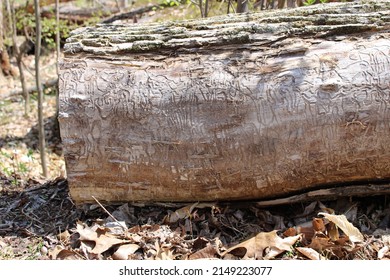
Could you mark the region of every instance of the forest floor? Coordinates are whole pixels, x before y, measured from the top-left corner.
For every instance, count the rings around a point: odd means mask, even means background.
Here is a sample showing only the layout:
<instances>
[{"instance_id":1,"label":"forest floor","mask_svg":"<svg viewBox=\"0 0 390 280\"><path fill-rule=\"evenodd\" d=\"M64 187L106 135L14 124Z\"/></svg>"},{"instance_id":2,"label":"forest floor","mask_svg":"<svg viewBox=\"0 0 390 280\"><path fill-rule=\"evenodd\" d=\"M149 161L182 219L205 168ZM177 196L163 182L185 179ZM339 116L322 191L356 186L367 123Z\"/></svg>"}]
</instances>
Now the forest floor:
<instances>
[{"instance_id":1,"label":"forest floor","mask_svg":"<svg viewBox=\"0 0 390 280\"><path fill-rule=\"evenodd\" d=\"M262 208L257 202L192 203L186 204L171 203L148 205L129 203L118 205L101 205L100 203L76 206L70 198L59 132L55 119L56 103L55 90L46 88L44 105L45 129L49 175L47 179L42 177L38 147L37 112L37 102L35 94L31 95L31 110L28 117L24 117L24 102L19 95L9 96L10 92L19 87L17 79L5 78L0 75L0 259L34 259L38 260L57 259L196 259L204 258L211 259L352 259L367 260L390 259L390 200L388 196L346 197L330 201L314 201ZM42 57L42 80L47 80L56 76L54 58ZM29 56L24 61L30 73L26 75L31 86L34 82L33 67L33 57ZM148 16L162 20L154 11Z\"/></svg>"}]
</instances>

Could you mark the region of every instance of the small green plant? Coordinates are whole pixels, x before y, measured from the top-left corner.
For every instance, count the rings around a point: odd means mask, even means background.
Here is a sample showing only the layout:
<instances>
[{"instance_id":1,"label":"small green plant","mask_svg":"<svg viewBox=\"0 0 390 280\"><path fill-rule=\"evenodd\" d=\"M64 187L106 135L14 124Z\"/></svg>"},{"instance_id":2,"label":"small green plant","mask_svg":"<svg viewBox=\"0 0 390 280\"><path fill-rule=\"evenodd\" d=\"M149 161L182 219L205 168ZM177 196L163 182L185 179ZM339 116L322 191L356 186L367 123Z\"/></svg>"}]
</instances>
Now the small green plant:
<instances>
[{"instance_id":1,"label":"small green plant","mask_svg":"<svg viewBox=\"0 0 390 280\"><path fill-rule=\"evenodd\" d=\"M33 153L34 155L34 151L31 149L28 149L27 156L32 162L34 160Z\"/></svg>"},{"instance_id":2,"label":"small green plant","mask_svg":"<svg viewBox=\"0 0 390 280\"><path fill-rule=\"evenodd\" d=\"M283 257L288 258L290 258L294 257L294 253L291 251L286 251L283 255Z\"/></svg>"},{"instance_id":3,"label":"small green plant","mask_svg":"<svg viewBox=\"0 0 390 280\"><path fill-rule=\"evenodd\" d=\"M38 258L40 254L42 247L43 249L44 244L42 239L40 237L37 244L30 244L27 246L28 256L26 259L29 260L34 260Z\"/></svg>"},{"instance_id":4,"label":"small green plant","mask_svg":"<svg viewBox=\"0 0 390 280\"><path fill-rule=\"evenodd\" d=\"M18 164L18 168L19 170L22 174L26 174L29 170L26 164L22 162Z\"/></svg>"},{"instance_id":5,"label":"small green plant","mask_svg":"<svg viewBox=\"0 0 390 280\"><path fill-rule=\"evenodd\" d=\"M1 249L0 252L0 260L11 260L15 258L15 255L13 251L8 247Z\"/></svg>"},{"instance_id":6,"label":"small green plant","mask_svg":"<svg viewBox=\"0 0 390 280\"><path fill-rule=\"evenodd\" d=\"M8 177L11 177L13 173L11 169L9 167L3 166L2 169L3 173Z\"/></svg>"},{"instance_id":7,"label":"small green plant","mask_svg":"<svg viewBox=\"0 0 390 280\"><path fill-rule=\"evenodd\" d=\"M12 178L11 183L12 185L17 186L18 184L17 176L15 171L16 169L15 163L14 160L14 156L6 152L2 151L0 153L1 157L2 156L12 162L12 167L6 166L1 160L1 164L0 166L2 170L2 171L7 177Z\"/></svg>"},{"instance_id":8,"label":"small green plant","mask_svg":"<svg viewBox=\"0 0 390 280\"><path fill-rule=\"evenodd\" d=\"M11 183L13 186L17 186L21 184L21 179L27 175L30 170L27 163L19 160L19 152L15 149L13 154L4 151L0 151L0 155L6 159L4 160L0 160L0 171L6 175L7 177L11 179ZM34 161L33 152L30 148L26 156L28 161ZM8 161L8 164L4 163Z\"/></svg>"},{"instance_id":9,"label":"small green plant","mask_svg":"<svg viewBox=\"0 0 390 280\"><path fill-rule=\"evenodd\" d=\"M35 19L34 14L29 13L24 9L19 9L16 13L16 26L18 30L23 30L24 34L29 38L35 38ZM46 17L41 18L42 32L42 40L50 50L55 48L56 24L56 19L53 10L52 12L52 16ZM66 39L69 35L70 31L76 28L76 26L65 20L60 20L59 25L60 37Z\"/></svg>"},{"instance_id":10,"label":"small green plant","mask_svg":"<svg viewBox=\"0 0 390 280\"><path fill-rule=\"evenodd\" d=\"M306 6L307 6L315 4L316 0L307 0L302 3Z\"/></svg>"},{"instance_id":11,"label":"small green plant","mask_svg":"<svg viewBox=\"0 0 390 280\"><path fill-rule=\"evenodd\" d=\"M178 6L184 1L180 0L161 0L161 3L165 6L171 7L176 6Z\"/></svg>"},{"instance_id":12,"label":"small green plant","mask_svg":"<svg viewBox=\"0 0 390 280\"><path fill-rule=\"evenodd\" d=\"M302 3L306 6L312 5L316 3L316 0L307 0ZM328 0L321 0L319 1L323 4L328 2Z\"/></svg>"}]
</instances>

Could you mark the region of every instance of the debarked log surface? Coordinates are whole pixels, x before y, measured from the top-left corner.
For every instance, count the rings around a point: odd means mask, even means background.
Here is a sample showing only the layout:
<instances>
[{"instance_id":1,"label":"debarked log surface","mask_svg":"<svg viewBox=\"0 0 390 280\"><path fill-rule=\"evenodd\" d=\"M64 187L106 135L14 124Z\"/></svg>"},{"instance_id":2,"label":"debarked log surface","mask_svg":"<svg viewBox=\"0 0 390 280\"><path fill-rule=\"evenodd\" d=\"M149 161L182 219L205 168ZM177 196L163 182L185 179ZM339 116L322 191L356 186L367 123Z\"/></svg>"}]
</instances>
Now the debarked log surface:
<instances>
[{"instance_id":1,"label":"debarked log surface","mask_svg":"<svg viewBox=\"0 0 390 280\"><path fill-rule=\"evenodd\" d=\"M198 20L137 25L100 25L77 30L66 43L60 76L60 113L59 118L71 195L76 203L93 202L93 198L108 202L135 201L157 202L170 201L202 201L270 198L303 191L326 185L341 185L390 179L390 0L319 5L279 11L236 15Z\"/></svg>"}]
</instances>

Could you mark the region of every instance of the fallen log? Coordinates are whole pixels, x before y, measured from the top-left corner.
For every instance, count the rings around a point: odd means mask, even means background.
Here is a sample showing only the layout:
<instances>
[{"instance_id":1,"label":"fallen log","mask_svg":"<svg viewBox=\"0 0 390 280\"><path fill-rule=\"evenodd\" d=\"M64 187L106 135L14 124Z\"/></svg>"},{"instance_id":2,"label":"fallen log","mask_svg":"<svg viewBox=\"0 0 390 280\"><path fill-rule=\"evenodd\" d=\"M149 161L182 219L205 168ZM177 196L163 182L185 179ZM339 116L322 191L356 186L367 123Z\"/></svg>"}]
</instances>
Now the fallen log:
<instances>
[{"instance_id":1,"label":"fallen log","mask_svg":"<svg viewBox=\"0 0 390 280\"><path fill-rule=\"evenodd\" d=\"M142 16L142 14L150 12L155 10L164 8L167 4L159 4L155 5L151 5L143 7L126 12L115 14L101 21L101 23L112 23L119 20L132 20L136 19L137 16Z\"/></svg>"},{"instance_id":2,"label":"fallen log","mask_svg":"<svg viewBox=\"0 0 390 280\"><path fill-rule=\"evenodd\" d=\"M118 11L116 7L113 7L109 5L105 5L101 4L95 7L81 7L77 5L76 1L63 1L67 3L59 3L59 19L79 24L83 24L92 18L97 19L101 17L107 17L114 13ZM51 18L55 17L55 4L53 4L44 6L42 9L41 14L42 17Z\"/></svg>"},{"instance_id":3,"label":"fallen log","mask_svg":"<svg viewBox=\"0 0 390 280\"><path fill-rule=\"evenodd\" d=\"M390 0L318 5L285 10L176 22L155 23L146 25L102 25L80 29L74 32L65 46L59 82L60 92L60 111L59 118L71 195L76 203L94 202L93 197L100 201L112 202L129 201L204 201L273 198L335 185L390 180L390 35Z\"/></svg>"},{"instance_id":4,"label":"fallen log","mask_svg":"<svg viewBox=\"0 0 390 280\"><path fill-rule=\"evenodd\" d=\"M0 92L0 99L4 100L17 96L21 96L23 95L23 91L21 88L17 88L7 92L6 94ZM43 89L50 88L56 86L58 82L58 78L54 78L44 81L41 85ZM33 86L28 86L26 91L30 94L37 92L37 86L35 85L31 85Z\"/></svg>"}]
</instances>

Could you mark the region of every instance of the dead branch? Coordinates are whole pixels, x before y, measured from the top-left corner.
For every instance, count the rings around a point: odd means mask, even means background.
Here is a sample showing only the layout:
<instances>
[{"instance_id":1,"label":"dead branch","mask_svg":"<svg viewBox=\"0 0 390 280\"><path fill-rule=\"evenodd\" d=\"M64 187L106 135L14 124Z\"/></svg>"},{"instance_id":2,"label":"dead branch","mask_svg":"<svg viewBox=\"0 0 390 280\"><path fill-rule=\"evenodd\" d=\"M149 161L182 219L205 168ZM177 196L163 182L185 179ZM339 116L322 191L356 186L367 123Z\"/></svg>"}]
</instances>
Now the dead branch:
<instances>
[{"instance_id":1,"label":"dead branch","mask_svg":"<svg viewBox=\"0 0 390 280\"><path fill-rule=\"evenodd\" d=\"M16 88L18 89L11 90L8 94L0 95L0 99L5 100L23 94L23 90L20 88ZM58 78L54 78L43 82L42 85L43 89L52 87L56 86L58 82ZM31 94L38 91L36 85L31 86L27 87L27 91L30 95Z\"/></svg>"},{"instance_id":2,"label":"dead branch","mask_svg":"<svg viewBox=\"0 0 390 280\"><path fill-rule=\"evenodd\" d=\"M145 13L158 9L160 9L164 7L164 4L159 4L161 5L153 5L144 7L127 12L123 13L116 14L102 21L101 23L106 23L104 24L112 23L118 20L133 19L135 16L144 14Z\"/></svg>"},{"instance_id":3,"label":"dead branch","mask_svg":"<svg viewBox=\"0 0 390 280\"><path fill-rule=\"evenodd\" d=\"M382 184L380 185L364 185L341 187L343 188L337 187L312 191L301 194L283 198L271 200L261 201L257 203L257 206L263 207L267 207L281 205L306 202L320 200L335 200L339 198L346 197L362 197L380 195L385 195L390 194L390 184Z\"/></svg>"}]
</instances>

